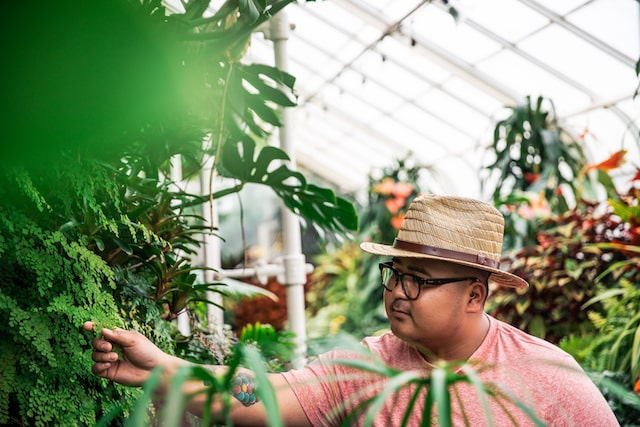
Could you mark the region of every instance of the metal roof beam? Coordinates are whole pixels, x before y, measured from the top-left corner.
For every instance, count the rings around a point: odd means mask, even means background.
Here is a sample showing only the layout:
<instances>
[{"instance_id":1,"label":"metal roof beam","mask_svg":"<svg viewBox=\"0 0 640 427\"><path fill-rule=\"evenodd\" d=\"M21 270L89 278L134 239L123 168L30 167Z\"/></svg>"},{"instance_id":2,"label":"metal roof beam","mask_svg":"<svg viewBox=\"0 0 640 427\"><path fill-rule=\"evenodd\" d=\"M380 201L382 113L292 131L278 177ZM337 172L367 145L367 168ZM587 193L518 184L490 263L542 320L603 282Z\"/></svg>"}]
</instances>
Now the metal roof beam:
<instances>
[{"instance_id":1,"label":"metal roof beam","mask_svg":"<svg viewBox=\"0 0 640 427\"><path fill-rule=\"evenodd\" d=\"M584 40L619 61L623 64L632 68L635 69L636 60L628 56L606 43L567 21L563 16L557 14L534 0L516 0L529 7L547 18L554 23L558 25Z\"/></svg>"}]
</instances>

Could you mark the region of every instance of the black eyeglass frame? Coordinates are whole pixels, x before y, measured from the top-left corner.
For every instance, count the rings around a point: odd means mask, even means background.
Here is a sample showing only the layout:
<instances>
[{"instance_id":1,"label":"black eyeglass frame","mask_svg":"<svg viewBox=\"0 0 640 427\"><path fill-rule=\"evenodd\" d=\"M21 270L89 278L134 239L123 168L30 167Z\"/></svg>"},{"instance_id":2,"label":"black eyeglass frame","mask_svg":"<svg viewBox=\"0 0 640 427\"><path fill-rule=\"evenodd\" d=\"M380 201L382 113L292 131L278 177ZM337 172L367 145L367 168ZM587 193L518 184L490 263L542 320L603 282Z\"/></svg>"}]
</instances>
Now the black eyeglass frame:
<instances>
[{"instance_id":1,"label":"black eyeglass frame","mask_svg":"<svg viewBox=\"0 0 640 427\"><path fill-rule=\"evenodd\" d=\"M391 261L379 263L379 267L381 276L381 283L385 290L392 292L399 282L406 298L410 300L415 300L420 297L421 288L429 286L439 286L447 284L469 280L476 281L480 281L480 279L476 277L444 278L424 278L408 273L402 273L393 267L393 262ZM415 297L410 296L407 291L404 279L405 275L411 278L418 286L417 287L418 291ZM389 269L393 274L396 283L394 287L392 288L387 287L384 278L384 269Z\"/></svg>"}]
</instances>

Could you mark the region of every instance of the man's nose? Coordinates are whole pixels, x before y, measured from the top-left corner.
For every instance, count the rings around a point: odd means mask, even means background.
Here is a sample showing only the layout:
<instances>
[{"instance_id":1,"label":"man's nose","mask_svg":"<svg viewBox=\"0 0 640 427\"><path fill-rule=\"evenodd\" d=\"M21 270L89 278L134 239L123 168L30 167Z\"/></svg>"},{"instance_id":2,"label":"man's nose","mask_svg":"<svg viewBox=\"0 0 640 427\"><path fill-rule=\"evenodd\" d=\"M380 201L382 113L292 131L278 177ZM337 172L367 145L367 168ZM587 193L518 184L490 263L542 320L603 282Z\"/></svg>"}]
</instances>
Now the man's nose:
<instances>
[{"instance_id":1,"label":"man's nose","mask_svg":"<svg viewBox=\"0 0 640 427\"><path fill-rule=\"evenodd\" d=\"M405 293L400 280L396 281L395 282L395 287L393 283L392 283L388 286L392 288L391 293L394 298L403 299L407 299L407 297Z\"/></svg>"}]
</instances>

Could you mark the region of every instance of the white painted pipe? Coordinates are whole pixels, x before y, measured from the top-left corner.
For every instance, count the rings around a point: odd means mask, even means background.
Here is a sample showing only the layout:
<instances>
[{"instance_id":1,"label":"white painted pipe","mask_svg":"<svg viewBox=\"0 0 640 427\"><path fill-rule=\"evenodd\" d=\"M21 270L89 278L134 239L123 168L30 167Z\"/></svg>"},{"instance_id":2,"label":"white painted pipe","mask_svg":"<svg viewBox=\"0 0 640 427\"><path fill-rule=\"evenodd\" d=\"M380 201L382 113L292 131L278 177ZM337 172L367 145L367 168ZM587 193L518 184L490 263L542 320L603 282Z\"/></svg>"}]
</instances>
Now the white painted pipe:
<instances>
[{"instance_id":1,"label":"white painted pipe","mask_svg":"<svg viewBox=\"0 0 640 427\"><path fill-rule=\"evenodd\" d=\"M284 247L283 263L285 268L283 285L287 286L287 304L288 326L291 331L295 333L296 352L292 362L294 368L300 368L306 364L306 328L304 286L306 282L305 258L301 248L301 236L299 219L296 214L285 208L282 217L283 225ZM280 11L270 21L270 27L267 35L274 44L275 64L277 68L283 71L288 71L287 41L289 37L290 27L287 15L284 11ZM290 128L292 124L290 108L283 108L281 117L282 125L279 129L280 148L288 154L291 160L289 169L296 169L295 155Z\"/></svg>"}]
</instances>

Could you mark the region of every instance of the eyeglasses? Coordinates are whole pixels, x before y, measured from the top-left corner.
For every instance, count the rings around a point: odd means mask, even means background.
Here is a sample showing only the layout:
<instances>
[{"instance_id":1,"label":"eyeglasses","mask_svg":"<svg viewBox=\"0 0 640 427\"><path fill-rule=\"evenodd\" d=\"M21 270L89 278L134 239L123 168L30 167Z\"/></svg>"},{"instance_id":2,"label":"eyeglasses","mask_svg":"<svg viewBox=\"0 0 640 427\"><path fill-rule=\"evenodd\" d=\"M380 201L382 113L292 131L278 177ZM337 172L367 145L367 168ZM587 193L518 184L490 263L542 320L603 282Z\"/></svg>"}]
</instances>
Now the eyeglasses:
<instances>
[{"instance_id":1,"label":"eyeglasses","mask_svg":"<svg viewBox=\"0 0 640 427\"><path fill-rule=\"evenodd\" d=\"M470 280L478 281L479 279L475 277L447 278L425 278L410 274L400 272L392 266L393 262L384 262L379 264L382 282L383 287L389 292L393 291L399 282L406 297L410 300L415 300L419 297L421 289L428 286L439 286L445 284Z\"/></svg>"}]
</instances>

